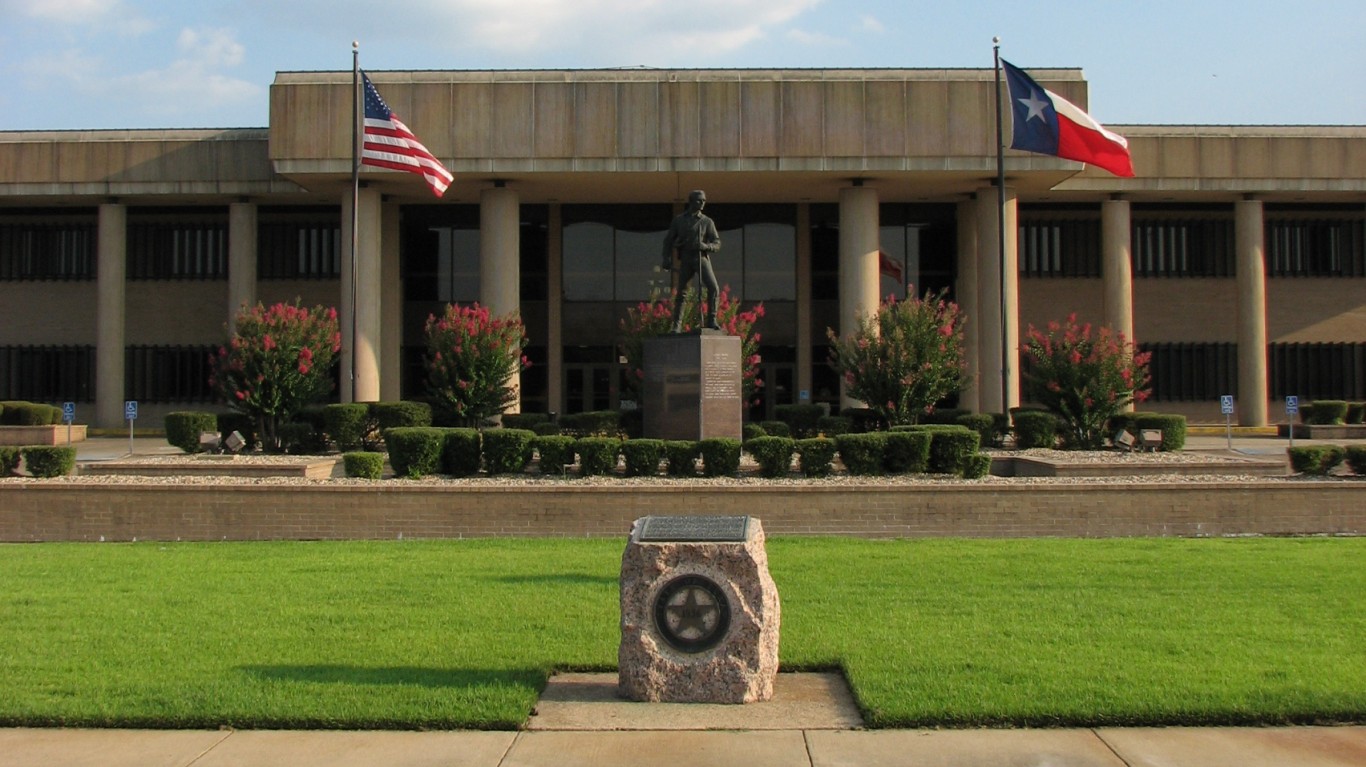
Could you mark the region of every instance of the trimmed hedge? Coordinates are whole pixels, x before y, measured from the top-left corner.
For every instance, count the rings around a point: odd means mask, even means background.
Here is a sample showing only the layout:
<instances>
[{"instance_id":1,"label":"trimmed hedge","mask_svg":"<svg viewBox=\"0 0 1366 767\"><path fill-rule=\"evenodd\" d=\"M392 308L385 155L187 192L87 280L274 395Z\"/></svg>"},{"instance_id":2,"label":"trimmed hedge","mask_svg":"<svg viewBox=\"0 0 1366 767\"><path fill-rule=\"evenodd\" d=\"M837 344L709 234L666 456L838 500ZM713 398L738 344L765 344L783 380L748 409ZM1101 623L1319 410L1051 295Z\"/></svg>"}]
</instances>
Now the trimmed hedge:
<instances>
[{"instance_id":1,"label":"trimmed hedge","mask_svg":"<svg viewBox=\"0 0 1366 767\"><path fill-rule=\"evenodd\" d=\"M1035 410L1019 410L1012 413L1013 429L1016 449L1053 448L1057 445L1059 420L1051 412Z\"/></svg>"},{"instance_id":2,"label":"trimmed hedge","mask_svg":"<svg viewBox=\"0 0 1366 767\"><path fill-rule=\"evenodd\" d=\"M560 436L562 431L558 423L547 421L532 424L531 430L538 436Z\"/></svg>"},{"instance_id":3,"label":"trimmed hedge","mask_svg":"<svg viewBox=\"0 0 1366 767\"><path fill-rule=\"evenodd\" d=\"M1349 468L1357 475L1366 476L1366 445L1351 445L1345 447L1345 455Z\"/></svg>"},{"instance_id":4,"label":"trimmed hedge","mask_svg":"<svg viewBox=\"0 0 1366 767\"><path fill-rule=\"evenodd\" d=\"M843 434L836 437L835 442L840 457L850 475L867 476L875 476L884 474L884 459L888 432L868 432L867 433Z\"/></svg>"},{"instance_id":5,"label":"trimmed hedge","mask_svg":"<svg viewBox=\"0 0 1366 767\"><path fill-rule=\"evenodd\" d=\"M362 446L370 427L369 408L365 403L328 404L323 408L322 415L325 431L341 451L354 451Z\"/></svg>"},{"instance_id":6,"label":"trimmed hedge","mask_svg":"<svg viewBox=\"0 0 1366 767\"><path fill-rule=\"evenodd\" d=\"M1341 425L1346 423L1349 409L1349 403L1341 400L1317 400L1307 404L1307 423L1313 425Z\"/></svg>"},{"instance_id":7,"label":"trimmed hedge","mask_svg":"<svg viewBox=\"0 0 1366 767\"><path fill-rule=\"evenodd\" d=\"M818 420L827 413L821 406L813 404L785 404L775 406L774 412L776 419L781 421L788 425L791 436L798 438L807 438L815 436L818 428Z\"/></svg>"},{"instance_id":8,"label":"trimmed hedge","mask_svg":"<svg viewBox=\"0 0 1366 767\"><path fill-rule=\"evenodd\" d=\"M931 473L952 474L962 475L967 459L978 452L980 447L980 435L975 431L964 426L952 425L936 425L924 427L931 435L931 440L927 470Z\"/></svg>"},{"instance_id":9,"label":"trimmed hedge","mask_svg":"<svg viewBox=\"0 0 1366 767\"><path fill-rule=\"evenodd\" d=\"M44 404L18 400L0 403L3 407L0 411L0 425L36 426L52 425L62 423L62 408Z\"/></svg>"},{"instance_id":10,"label":"trimmed hedge","mask_svg":"<svg viewBox=\"0 0 1366 767\"><path fill-rule=\"evenodd\" d=\"M566 476L566 467L575 462L575 453L574 448L575 438L557 434L555 435L537 435L532 441L533 448L539 456L539 470L542 475Z\"/></svg>"},{"instance_id":11,"label":"trimmed hedge","mask_svg":"<svg viewBox=\"0 0 1366 767\"><path fill-rule=\"evenodd\" d=\"M832 438L836 437L843 434L852 433L854 428L852 419L844 416L821 416L817 421L817 434Z\"/></svg>"},{"instance_id":12,"label":"trimmed hedge","mask_svg":"<svg viewBox=\"0 0 1366 767\"><path fill-rule=\"evenodd\" d=\"M786 477L790 470L796 443L791 437L765 436L746 442L744 448L755 460L759 464L761 476L771 478Z\"/></svg>"},{"instance_id":13,"label":"trimmed hedge","mask_svg":"<svg viewBox=\"0 0 1366 767\"><path fill-rule=\"evenodd\" d=\"M164 425L167 442L187 453L197 453L203 451L198 438L202 432L218 432L218 418L214 413L197 411L178 411L165 414Z\"/></svg>"},{"instance_id":14,"label":"trimmed hedge","mask_svg":"<svg viewBox=\"0 0 1366 767\"><path fill-rule=\"evenodd\" d=\"M850 419L852 433L862 433L884 431L888 425L884 419L875 411L869 408L847 408L840 411L839 415Z\"/></svg>"},{"instance_id":15,"label":"trimmed hedge","mask_svg":"<svg viewBox=\"0 0 1366 767\"><path fill-rule=\"evenodd\" d=\"M457 477L472 476L480 472L482 456L481 435L479 431L470 427L442 427L441 473Z\"/></svg>"},{"instance_id":16,"label":"trimmed hedge","mask_svg":"<svg viewBox=\"0 0 1366 767\"><path fill-rule=\"evenodd\" d=\"M367 403L368 413L374 427L382 432L390 428L409 427L427 427L433 425L433 409L429 403L417 401L391 401Z\"/></svg>"},{"instance_id":17,"label":"trimmed hedge","mask_svg":"<svg viewBox=\"0 0 1366 767\"><path fill-rule=\"evenodd\" d=\"M1187 419L1183 415L1135 412L1135 425L1139 432L1135 432L1136 438L1142 430L1162 430L1162 438L1160 450L1167 452L1182 450L1185 446L1187 433Z\"/></svg>"},{"instance_id":18,"label":"trimmed hedge","mask_svg":"<svg viewBox=\"0 0 1366 767\"><path fill-rule=\"evenodd\" d=\"M765 432L767 436L788 437L793 437L790 426L786 422L779 420L766 420L760 422L759 425Z\"/></svg>"},{"instance_id":19,"label":"trimmed hedge","mask_svg":"<svg viewBox=\"0 0 1366 767\"><path fill-rule=\"evenodd\" d=\"M76 448L69 446L30 446L22 448L21 452L26 468L30 475L37 478L53 478L68 475L74 470L76 458Z\"/></svg>"},{"instance_id":20,"label":"trimmed hedge","mask_svg":"<svg viewBox=\"0 0 1366 767\"><path fill-rule=\"evenodd\" d=\"M482 431L482 450L485 469L490 475L516 473L524 471L533 458L532 442L536 436L533 431L521 429L496 428Z\"/></svg>"},{"instance_id":21,"label":"trimmed hedge","mask_svg":"<svg viewBox=\"0 0 1366 767\"><path fill-rule=\"evenodd\" d=\"M21 456L21 451L19 447L0 446L0 477L8 476L13 474L17 471Z\"/></svg>"},{"instance_id":22,"label":"trimmed hedge","mask_svg":"<svg viewBox=\"0 0 1366 767\"><path fill-rule=\"evenodd\" d=\"M698 447L703 459L703 475L709 477L733 476L738 473L742 448L741 440L730 438L713 437L698 441Z\"/></svg>"},{"instance_id":23,"label":"trimmed hedge","mask_svg":"<svg viewBox=\"0 0 1366 767\"><path fill-rule=\"evenodd\" d=\"M389 460L396 476L415 479L435 473L440 469L445 437L445 430L434 427L396 427L383 432L383 438L388 451Z\"/></svg>"},{"instance_id":24,"label":"trimmed hedge","mask_svg":"<svg viewBox=\"0 0 1366 767\"><path fill-rule=\"evenodd\" d=\"M698 458L701 453L697 442L688 440L666 440L665 445L666 471L669 476L676 477L690 477L696 475Z\"/></svg>"},{"instance_id":25,"label":"trimmed hedge","mask_svg":"<svg viewBox=\"0 0 1366 767\"><path fill-rule=\"evenodd\" d=\"M584 477L606 475L615 471L622 443L617 437L591 436L579 438L574 446L579 457L580 475Z\"/></svg>"},{"instance_id":26,"label":"trimmed hedge","mask_svg":"<svg viewBox=\"0 0 1366 767\"><path fill-rule=\"evenodd\" d=\"M754 439L768 436L768 432L761 426L757 424L750 423L742 425L742 441L746 443Z\"/></svg>"},{"instance_id":27,"label":"trimmed hedge","mask_svg":"<svg viewBox=\"0 0 1366 767\"><path fill-rule=\"evenodd\" d=\"M384 454L376 452L361 451L346 452L342 455L345 472L347 477L375 480L382 478L384 460Z\"/></svg>"},{"instance_id":28,"label":"trimmed hedge","mask_svg":"<svg viewBox=\"0 0 1366 767\"><path fill-rule=\"evenodd\" d=\"M966 415L971 415L971 411L959 408L937 408L929 412L922 414L919 418L919 424L926 425L954 425L959 423L959 418Z\"/></svg>"},{"instance_id":29,"label":"trimmed hedge","mask_svg":"<svg viewBox=\"0 0 1366 767\"><path fill-rule=\"evenodd\" d=\"M962 476L966 479L977 479L985 477L989 475L992 461L990 455L983 453L977 453L965 458L963 465Z\"/></svg>"},{"instance_id":30,"label":"trimmed hedge","mask_svg":"<svg viewBox=\"0 0 1366 767\"><path fill-rule=\"evenodd\" d=\"M884 449L884 469L891 474L911 474L926 473L928 466L932 438L929 432L894 429L887 433Z\"/></svg>"},{"instance_id":31,"label":"trimmed hedge","mask_svg":"<svg viewBox=\"0 0 1366 767\"><path fill-rule=\"evenodd\" d=\"M822 477L829 476L833 469L832 464L836 451L836 444L834 440L826 437L814 437L796 440L795 446L798 456L799 469L805 477Z\"/></svg>"},{"instance_id":32,"label":"trimmed hedge","mask_svg":"<svg viewBox=\"0 0 1366 767\"><path fill-rule=\"evenodd\" d=\"M980 436L980 445L985 446L999 444L996 415L988 413L974 413L964 412L957 416L951 424L964 426L977 432Z\"/></svg>"},{"instance_id":33,"label":"trimmed hedge","mask_svg":"<svg viewBox=\"0 0 1366 767\"><path fill-rule=\"evenodd\" d=\"M542 423L550 423L549 413L504 413L501 418L502 428L531 430L535 432L535 426Z\"/></svg>"},{"instance_id":34,"label":"trimmed hedge","mask_svg":"<svg viewBox=\"0 0 1366 767\"><path fill-rule=\"evenodd\" d=\"M1346 458L1346 452L1343 447L1336 445L1312 445L1287 448L1288 455L1292 469L1297 473L1318 476L1326 475Z\"/></svg>"},{"instance_id":35,"label":"trimmed hedge","mask_svg":"<svg viewBox=\"0 0 1366 767\"><path fill-rule=\"evenodd\" d=\"M576 437L607 436L615 437L621 430L621 412L612 410L606 411L592 411L560 415L559 425L562 432Z\"/></svg>"},{"instance_id":36,"label":"trimmed hedge","mask_svg":"<svg viewBox=\"0 0 1366 767\"><path fill-rule=\"evenodd\" d=\"M640 476L655 476L659 474L660 465L664 455L664 441L657 439L630 439L621 443L620 450L624 460L625 475L629 477Z\"/></svg>"},{"instance_id":37,"label":"trimmed hedge","mask_svg":"<svg viewBox=\"0 0 1366 767\"><path fill-rule=\"evenodd\" d=\"M1349 404L1346 419L1346 423L1351 424L1361 424L1366 422L1366 402L1354 402Z\"/></svg>"}]
</instances>

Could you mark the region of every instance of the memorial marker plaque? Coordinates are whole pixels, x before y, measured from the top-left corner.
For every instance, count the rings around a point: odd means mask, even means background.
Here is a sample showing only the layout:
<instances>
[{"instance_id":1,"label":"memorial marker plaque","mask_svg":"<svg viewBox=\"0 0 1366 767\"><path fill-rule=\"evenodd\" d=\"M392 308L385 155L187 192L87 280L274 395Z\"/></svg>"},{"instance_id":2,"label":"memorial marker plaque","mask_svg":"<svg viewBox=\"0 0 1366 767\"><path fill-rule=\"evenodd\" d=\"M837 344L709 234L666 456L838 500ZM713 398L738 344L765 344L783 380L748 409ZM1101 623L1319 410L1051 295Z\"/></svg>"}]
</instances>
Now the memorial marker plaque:
<instances>
[{"instance_id":1,"label":"memorial marker plaque","mask_svg":"<svg viewBox=\"0 0 1366 767\"><path fill-rule=\"evenodd\" d=\"M643 372L641 404L644 437L658 439L697 440L714 437L742 438L742 348L739 336L707 331L699 334L673 334L645 339L642 354Z\"/></svg>"},{"instance_id":2,"label":"memorial marker plaque","mask_svg":"<svg viewBox=\"0 0 1366 767\"><path fill-rule=\"evenodd\" d=\"M743 542L747 539L749 516L648 516L643 519L639 536L641 542L677 542L682 541Z\"/></svg>"}]
</instances>

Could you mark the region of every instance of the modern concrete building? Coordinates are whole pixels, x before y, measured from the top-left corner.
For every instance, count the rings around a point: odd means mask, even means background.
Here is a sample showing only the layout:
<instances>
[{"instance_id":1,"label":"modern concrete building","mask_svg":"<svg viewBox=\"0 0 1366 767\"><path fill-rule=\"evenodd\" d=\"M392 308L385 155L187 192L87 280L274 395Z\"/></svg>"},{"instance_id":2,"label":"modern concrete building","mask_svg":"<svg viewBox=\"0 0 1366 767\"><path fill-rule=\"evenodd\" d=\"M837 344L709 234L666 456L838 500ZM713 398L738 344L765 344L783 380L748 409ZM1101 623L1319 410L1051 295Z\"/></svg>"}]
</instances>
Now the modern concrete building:
<instances>
[{"instance_id":1,"label":"modern concrete building","mask_svg":"<svg viewBox=\"0 0 1366 767\"><path fill-rule=\"evenodd\" d=\"M342 400L386 400L422 394L422 323L445 303L480 301L500 313L518 309L528 328L533 365L521 378L522 410L570 412L619 406L618 322L651 289L664 231L690 189L705 189L723 238L717 276L747 304L762 301L764 399L750 415L764 418L775 404L804 400L840 404L839 379L826 365L826 328L845 328L887 294L904 295L906 286L880 272L879 250L898 265L916 291L946 289L967 310L973 382L960 396L963 407L996 412L1019 402L1018 344L1024 329L1069 315L1122 329L1153 353L1155 409L1219 421L1219 395L1234 394L1243 424L1283 420L1282 396L1366 400L1366 127L1110 125L1130 141L1137 177L1127 180L1056 158L1007 151L1005 207L998 206L992 70L868 70L373 71L370 76L392 108L456 177L445 197L437 200L416 175L364 168L359 196L356 267L351 260L351 72L281 72L271 88L270 126L251 129L0 132L0 399L77 402L82 422L121 424L125 399L138 399L145 419L172 409L210 407L204 362L240 304L294 300L338 306L346 336ZM1078 69L1032 70L1048 88L1085 108L1088 85ZM998 211L1005 215L1006 247L999 247Z\"/></svg>"}]
</instances>

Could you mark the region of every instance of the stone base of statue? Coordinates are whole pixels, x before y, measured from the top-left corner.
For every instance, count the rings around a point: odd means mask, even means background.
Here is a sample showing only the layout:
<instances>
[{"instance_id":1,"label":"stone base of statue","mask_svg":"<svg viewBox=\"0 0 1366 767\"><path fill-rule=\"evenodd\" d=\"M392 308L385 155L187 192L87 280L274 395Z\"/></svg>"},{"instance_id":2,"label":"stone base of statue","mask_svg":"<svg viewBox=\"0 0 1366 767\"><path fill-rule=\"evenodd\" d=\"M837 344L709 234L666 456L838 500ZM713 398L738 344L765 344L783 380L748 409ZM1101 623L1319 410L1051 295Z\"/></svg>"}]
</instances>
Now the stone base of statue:
<instances>
[{"instance_id":1,"label":"stone base of statue","mask_svg":"<svg viewBox=\"0 0 1366 767\"><path fill-rule=\"evenodd\" d=\"M742 349L740 338L720 331L703 330L699 332L658 336L644 340L642 357L644 378L642 385L643 436L647 438L674 440L697 440L715 437L742 438Z\"/></svg>"},{"instance_id":2,"label":"stone base of statue","mask_svg":"<svg viewBox=\"0 0 1366 767\"><path fill-rule=\"evenodd\" d=\"M621 643L619 649L619 693L627 699L650 702L747 703L771 700L779 661L780 605L777 590L768 570L764 533L760 521L754 517L652 516L636 520L621 563Z\"/></svg>"}]
</instances>

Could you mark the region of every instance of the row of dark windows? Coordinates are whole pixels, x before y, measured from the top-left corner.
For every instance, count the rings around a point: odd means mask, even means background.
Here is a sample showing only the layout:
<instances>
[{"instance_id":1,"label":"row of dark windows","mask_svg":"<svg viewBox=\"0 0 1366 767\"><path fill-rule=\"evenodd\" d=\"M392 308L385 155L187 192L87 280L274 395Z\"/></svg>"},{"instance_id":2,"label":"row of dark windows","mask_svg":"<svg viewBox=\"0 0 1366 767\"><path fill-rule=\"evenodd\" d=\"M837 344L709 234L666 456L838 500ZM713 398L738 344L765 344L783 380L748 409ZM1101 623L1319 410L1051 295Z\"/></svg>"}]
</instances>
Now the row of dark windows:
<instances>
[{"instance_id":1,"label":"row of dark windows","mask_svg":"<svg viewBox=\"0 0 1366 767\"><path fill-rule=\"evenodd\" d=\"M1292 394L1308 400L1327 399L1366 400L1366 343L1280 343L1267 346L1269 395L1276 400ZM0 346L0 400L92 402L94 398L95 346ZM1212 401L1237 391L1237 345L1224 343L1140 343L1139 350L1151 353L1152 397L1155 402ZM125 353L125 397L148 403L211 403L215 398L208 383L213 346L128 346ZM534 365L523 380L525 409L548 403L544 346L527 349ZM404 348L408 395L422 393L422 348ZM812 393L823 398L837 393L838 379L824 374L817 383L829 390ZM610 368L610 347L602 347L608 356L583 369ZM816 348L816 371L829 372L819 354L824 348ZM566 366L573 367L579 358L566 353ZM606 383L593 397L607 397Z\"/></svg>"}]
</instances>

